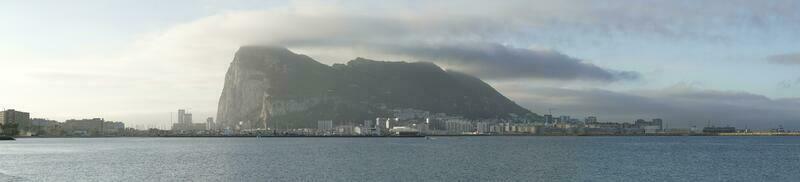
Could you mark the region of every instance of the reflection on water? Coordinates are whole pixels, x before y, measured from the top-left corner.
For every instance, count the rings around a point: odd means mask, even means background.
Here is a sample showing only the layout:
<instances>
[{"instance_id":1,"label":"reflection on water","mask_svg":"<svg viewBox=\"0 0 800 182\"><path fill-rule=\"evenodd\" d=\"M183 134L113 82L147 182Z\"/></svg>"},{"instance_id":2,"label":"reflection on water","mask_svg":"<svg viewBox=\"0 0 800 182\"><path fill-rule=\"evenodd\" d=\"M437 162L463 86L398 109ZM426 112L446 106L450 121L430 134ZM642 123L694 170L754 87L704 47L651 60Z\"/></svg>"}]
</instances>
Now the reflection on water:
<instances>
[{"instance_id":1,"label":"reflection on water","mask_svg":"<svg viewBox=\"0 0 800 182\"><path fill-rule=\"evenodd\" d=\"M72 181L81 180L104 181L276 181L318 180L333 181L584 181L679 181L696 180L719 181L789 181L800 178L799 161L800 140L795 138L767 137L437 137L434 141L421 138L157 138L20 139L12 142L0 142L0 181Z\"/></svg>"}]
</instances>

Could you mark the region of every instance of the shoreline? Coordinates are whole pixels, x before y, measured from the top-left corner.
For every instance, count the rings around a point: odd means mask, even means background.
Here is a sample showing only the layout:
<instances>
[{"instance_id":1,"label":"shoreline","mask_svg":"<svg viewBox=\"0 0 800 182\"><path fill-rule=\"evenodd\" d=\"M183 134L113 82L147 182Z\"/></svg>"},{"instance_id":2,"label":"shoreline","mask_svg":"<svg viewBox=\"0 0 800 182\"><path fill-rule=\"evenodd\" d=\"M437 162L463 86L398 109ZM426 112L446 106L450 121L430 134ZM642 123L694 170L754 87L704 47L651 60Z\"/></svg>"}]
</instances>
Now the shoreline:
<instances>
[{"instance_id":1,"label":"shoreline","mask_svg":"<svg viewBox=\"0 0 800 182\"><path fill-rule=\"evenodd\" d=\"M247 135L225 136L204 135L190 136L171 136L167 135L163 136L20 136L12 137L17 139L26 138L413 138L436 137L679 137L683 136L688 137L800 137L800 133L796 134L776 134L754 133L723 133L719 134L705 134L683 135L426 135L404 136L363 136L359 135L347 136L344 135L340 136L267 136Z\"/></svg>"}]
</instances>

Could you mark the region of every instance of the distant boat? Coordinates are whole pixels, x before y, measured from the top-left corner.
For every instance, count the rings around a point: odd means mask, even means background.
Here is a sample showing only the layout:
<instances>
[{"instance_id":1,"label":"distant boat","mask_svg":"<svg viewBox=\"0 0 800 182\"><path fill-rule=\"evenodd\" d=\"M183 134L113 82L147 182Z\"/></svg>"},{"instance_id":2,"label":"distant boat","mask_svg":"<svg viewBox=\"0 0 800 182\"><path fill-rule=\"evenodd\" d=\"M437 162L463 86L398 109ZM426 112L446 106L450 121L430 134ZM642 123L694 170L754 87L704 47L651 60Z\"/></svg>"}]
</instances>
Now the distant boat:
<instances>
[{"instance_id":1,"label":"distant boat","mask_svg":"<svg viewBox=\"0 0 800 182\"><path fill-rule=\"evenodd\" d=\"M8 136L0 136L0 141L5 140L15 140L15 138Z\"/></svg>"},{"instance_id":2,"label":"distant boat","mask_svg":"<svg viewBox=\"0 0 800 182\"><path fill-rule=\"evenodd\" d=\"M434 138L429 136L425 136L425 139L428 140L433 140Z\"/></svg>"}]
</instances>

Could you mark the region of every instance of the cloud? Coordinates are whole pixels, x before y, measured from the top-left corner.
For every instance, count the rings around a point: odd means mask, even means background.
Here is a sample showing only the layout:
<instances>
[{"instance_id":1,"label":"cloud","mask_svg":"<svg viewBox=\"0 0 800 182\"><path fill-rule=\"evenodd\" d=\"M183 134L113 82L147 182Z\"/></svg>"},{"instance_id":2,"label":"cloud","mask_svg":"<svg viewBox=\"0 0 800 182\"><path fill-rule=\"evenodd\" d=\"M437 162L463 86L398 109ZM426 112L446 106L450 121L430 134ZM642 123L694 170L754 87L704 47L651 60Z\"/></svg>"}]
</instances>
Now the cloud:
<instances>
[{"instance_id":1,"label":"cloud","mask_svg":"<svg viewBox=\"0 0 800 182\"><path fill-rule=\"evenodd\" d=\"M795 87L800 86L800 78L798 78L794 80L785 80L778 83L778 88L785 89L790 89Z\"/></svg>"},{"instance_id":2,"label":"cloud","mask_svg":"<svg viewBox=\"0 0 800 182\"><path fill-rule=\"evenodd\" d=\"M188 106L207 111L204 115L213 115L227 68L238 46L254 44L278 44L328 62L341 62L358 57L386 60L433 61L448 68L474 74L483 78L516 81L520 79L541 79L561 81L594 81L609 82L631 80L641 77L638 73L605 67L603 62L593 62L556 50L528 49L534 45L553 49L560 41L568 44L588 36L603 38L587 42L613 41L617 37L651 38L665 40L710 41L736 39L741 32L756 32L748 35L748 39L767 39L782 36L798 36L794 33L778 34L784 31L800 30L800 2L775 0L766 2L742 0L676 1L583 1L579 0L551 1L419 1L386 2L364 1L295 1L285 6L253 11L230 11L179 24L143 35L132 45L114 53L88 52L93 55L104 54L87 61L46 57L38 64L17 57L29 57L13 50L0 55L5 60L21 62L0 68L5 74L1 80L14 84L14 88L28 88L27 97L10 98L9 103L24 103L23 108L43 108L39 105L49 105L54 108L33 111L49 115L68 112L112 111L108 105L116 105L125 111L135 110L139 113L160 112ZM639 108L619 108L624 109L644 109L649 102L662 101L648 96L595 90L590 93L620 98L614 100L641 104ZM83 104L85 98L108 98L89 104ZM18 95L19 91L4 91L8 95ZM58 74L36 75L55 70ZM143 119L126 116L125 121ZM38 56L49 55L36 52L29 55ZM666 105L653 105L655 111ZM576 94L588 92L577 89ZM595 95L596 102L604 101ZM102 75L103 79L89 78ZM610 105L618 102L605 101Z\"/></svg>"},{"instance_id":3,"label":"cloud","mask_svg":"<svg viewBox=\"0 0 800 182\"><path fill-rule=\"evenodd\" d=\"M771 56L767 58L767 62L775 64L792 65L800 65L800 53L791 53L787 54L780 54Z\"/></svg>"},{"instance_id":4,"label":"cloud","mask_svg":"<svg viewBox=\"0 0 800 182\"><path fill-rule=\"evenodd\" d=\"M574 41L575 35L595 35L611 41L617 36L634 36L670 40L713 41L730 39L742 31L762 32L764 36L773 31L800 29L800 15L796 1L773 1L767 2L745 1L630 1L609 3L601 1L569 1L506 1L502 3L488 3L484 1L422 1L373 3L360 1L329 2L309 1L294 2L287 6L265 10L228 12L202 18L150 34L139 41L136 47L125 59L143 65L157 65L159 72L149 73L172 78L173 85L193 84L206 85L203 90L220 89L225 69L235 49L242 45L259 44L284 45L299 53L307 54L326 63L341 62L358 57L386 60L432 61L452 69L476 75L481 78L502 80L539 79L562 81L591 81L610 82L632 80L642 77L637 73L598 66L602 63L593 63L553 50L527 49L533 45L541 45L541 41ZM616 104L622 102L638 103L636 107L621 107L614 112L631 114L625 111L647 109L653 111L663 109L680 110L678 106L659 104L661 99L608 91L610 92L592 92L596 103ZM219 94L194 95L215 99ZM194 93L188 90L177 90L173 92ZM603 100L602 95L617 99ZM573 104L577 108L588 107L580 104ZM191 79L200 76L205 79Z\"/></svg>"},{"instance_id":5,"label":"cloud","mask_svg":"<svg viewBox=\"0 0 800 182\"><path fill-rule=\"evenodd\" d=\"M459 44L457 45L421 45L389 48L383 51L416 57L420 60L427 60L447 65L451 68L486 79L520 79L531 78L565 80L581 80L610 81L638 79L640 75L636 72L608 70L552 50L537 50L517 48L496 44Z\"/></svg>"},{"instance_id":6,"label":"cloud","mask_svg":"<svg viewBox=\"0 0 800 182\"><path fill-rule=\"evenodd\" d=\"M224 53L241 45L258 44L282 45L294 49L301 49L300 53L309 54L316 57L335 57L340 59L332 62L342 62L357 57L368 57L373 59L426 61L449 65L447 69L452 69L475 75L487 79L528 79L581 80L609 82L639 78L639 73L628 71L620 71L603 68L598 66L553 50L536 50L520 48L513 45L504 45L497 42L524 34L524 28L530 23L517 23L525 25L517 25L498 20L499 17L486 17L464 14L442 17L437 13L427 12L418 13L402 12L366 16L349 12L344 9L334 8L319 10L308 10L300 8L300 10L286 10L233 12L205 18L175 27L144 41L139 44L149 50L146 55L175 56L172 60L190 60L194 62L216 56L207 56L210 48L212 53ZM194 57L186 57L194 54L201 55ZM221 59L216 62L229 60Z\"/></svg>"},{"instance_id":7,"label":"cloud","mask_svg":"<svg viewBox=\"0 0 800 182\"><path fill-rule=\"evenodd\" d=\"M598 89L541 88L499 87L501 91L507 92L510 97L516 99L518 103L539 112L546 112L547 108L555 108L557 114L580 116L596 115L604 121L623 122L631 122L638 119L662 118L675 127L705 126L709 121L714 125L728 125L742 128L746 127L764 129L775 128L779 125L796 128L800 126L800 99L771 99L765 96L751 93L700 89L683 85L679 85L658 90L643 90L620 92Z\"/></svg>"},{"instance_id":8,"label":"cloud","mask_svg":"<svg viewBox=\"0 0 800 182\"><path fill-rule=\"evenodd\" d=\"M652 2L630 1L610 3L598 1L506 1L502 3L488 3L484 1L457 2L449 1L419 1L376 3L360 1L331 2L323 1L295 1L284 7L265 10L228 12L200 19L159 32L140 42L141 48L150 50L146 55L160 55L155 59L187 60L195 64L215 64L204 66L212 67L229 60L225 59L237 46L255 44L283 45L327 62L341 62L357 57L385 60L397 60L432 61L441 64L449 64L448 68L490 79L536 79L601 81L610 82L640 78L639 73L602 67L554 50L548 51L526 49L540 40L553 39L568 41L577 33L612 38L616 36L639 36L672 39L703 40L717 40L728 39L739 30L767 31L800 28L797 1L771 1L766 3L749 1L678 1Z\"/></svg>"},{"instance_id":9,"label":"cloud","mask_svg":"<svg viewBox=\"0 0 800 182\"><path fill-rule=\"evenodd\" d=\"M765 2L757 2L745 0L719 0L697 1L686 0L670 1L642 1L636 0L610 1L588 1L576 0L554 1L543 0L490 2L474 0L476 1L415 1L380 3L365 3L358 1L327 3L314 1L298 4L293 8L305 12L323 12L327 13L344 11L376 16L375 12L380 12L379 18L384 15L398 17L402 20L415 21L421 29L441 27L445 31L456 34L472 35L476 37L513 37L522 35L534 39L538 37L535 33L546 31L566 31L583 34L597 34L607 36L622 36L641 35L659 38L695 40L707 40L730 39L738 32L751 30L765 32L779 30L789 30L800 27L800 14L796 13L800 8L800 2L789 0L780 0ZM774 35L766 35L762 37L774 37Z\"/></svg>"}]
</instances>

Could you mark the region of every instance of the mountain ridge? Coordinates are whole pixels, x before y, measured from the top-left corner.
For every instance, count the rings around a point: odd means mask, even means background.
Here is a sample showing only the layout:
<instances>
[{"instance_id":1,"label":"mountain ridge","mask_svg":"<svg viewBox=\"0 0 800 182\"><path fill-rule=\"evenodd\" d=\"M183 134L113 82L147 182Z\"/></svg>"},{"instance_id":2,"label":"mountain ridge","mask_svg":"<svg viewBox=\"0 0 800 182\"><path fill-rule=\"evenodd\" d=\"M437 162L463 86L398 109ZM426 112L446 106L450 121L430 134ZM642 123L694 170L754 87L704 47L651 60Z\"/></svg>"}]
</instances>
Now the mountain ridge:
<instances>
[{"instance_id":1,"label":"mountain ridge","mask_svg":"<svg viewBox=\"0 0 800 182\"><path fill-rule=\"evenodd\" d=\"M295 53L283 47L277 46L243 46L236 53L227 73L218 108L217 120L224 127L254 128L299 127L314 127L317 120L328 120L356 122L381 117L391 117L391 111L397 109L411 109L474 119L537 117L539 116L518 105L498 92L488 84L475 77L462 73L443 69L431 62L401 62L377 61L359 57L344 64L325 65L305 55Z\"/></svg>"}]
</instances>

